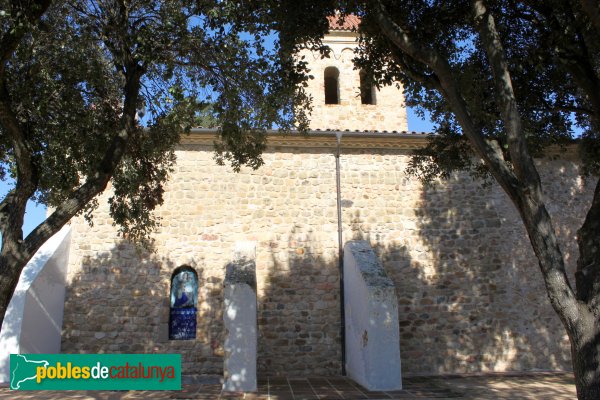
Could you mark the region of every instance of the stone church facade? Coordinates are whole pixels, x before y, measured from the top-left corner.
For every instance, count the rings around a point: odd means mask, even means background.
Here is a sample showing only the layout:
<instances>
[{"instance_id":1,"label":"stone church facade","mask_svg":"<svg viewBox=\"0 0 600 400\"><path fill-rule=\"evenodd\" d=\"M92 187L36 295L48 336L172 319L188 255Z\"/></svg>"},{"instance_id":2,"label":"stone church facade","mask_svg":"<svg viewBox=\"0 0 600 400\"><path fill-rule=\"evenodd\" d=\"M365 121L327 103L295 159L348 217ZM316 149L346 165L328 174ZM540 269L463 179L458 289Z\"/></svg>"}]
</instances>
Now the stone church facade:
<instances>
[{"instance_id":1,"label":"stone church facade","mask_svg":"<svg viewBox=\"0 0 600 400\"><path fill-rule=\"evenodd\" d=\"M535 257L514 207L498 186L485 187L468 176L459 174L427 187L404 173L412 150L425 144L427 135L408 132L402 91L394 87L372 89L351 63L356 36L347 26L334 26L325 40L332 48L331 57L322 59L308 52L304 54L315 77L308 88L314 96L313 131L306 136L270 134L263 165L259 170L243 169L238 174L213 162L214 131L198 129L183 138L176 151L177 164L167 186L164 205L156 211L163 224L154 235L155 252L141 253L119 238L101 198L92 228L79 217L71 222L70 250L62 332L61 353L181 353L184 374L221 374L224 354L223 287L226 265L232 261L236 242L251 242L255 245L258 313L257 372L275 375L335 375L341 373L341 350L335 154L338 150L335 131L342 131L340 146L341 197L343 240L368 240L395 285L398 302L402 371L404 375L497 371L558 370L571 369L568 340L559 320L549 305ZM579 176L576 156L568 151L552 159L538 160L549 205L572 275L577 257L574 237L593 192ZM194 339L178 340L169 339L170 286L173 272L180 266L191 266L198 279L196 327Z\"/></svg>"}]
</instances>

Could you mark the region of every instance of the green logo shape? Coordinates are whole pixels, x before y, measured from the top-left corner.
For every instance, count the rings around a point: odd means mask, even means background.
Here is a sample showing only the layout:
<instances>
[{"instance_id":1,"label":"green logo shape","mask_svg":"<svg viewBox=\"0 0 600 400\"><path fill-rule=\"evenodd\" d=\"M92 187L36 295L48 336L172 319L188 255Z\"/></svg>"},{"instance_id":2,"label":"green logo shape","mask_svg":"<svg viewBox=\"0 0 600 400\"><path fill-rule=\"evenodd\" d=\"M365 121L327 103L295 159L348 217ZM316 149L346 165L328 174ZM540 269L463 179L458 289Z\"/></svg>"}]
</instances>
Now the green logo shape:
<instances>
[{"instance_id":1,"label":"green logo shape","mask_svg":"<svg viewBox=\"0 0 600 400\"><path fill-rule=\"evenodd\" d=\"M10 390L181 390L181 356L177 354L10 354Z\"/></svg>"}]
</instances>

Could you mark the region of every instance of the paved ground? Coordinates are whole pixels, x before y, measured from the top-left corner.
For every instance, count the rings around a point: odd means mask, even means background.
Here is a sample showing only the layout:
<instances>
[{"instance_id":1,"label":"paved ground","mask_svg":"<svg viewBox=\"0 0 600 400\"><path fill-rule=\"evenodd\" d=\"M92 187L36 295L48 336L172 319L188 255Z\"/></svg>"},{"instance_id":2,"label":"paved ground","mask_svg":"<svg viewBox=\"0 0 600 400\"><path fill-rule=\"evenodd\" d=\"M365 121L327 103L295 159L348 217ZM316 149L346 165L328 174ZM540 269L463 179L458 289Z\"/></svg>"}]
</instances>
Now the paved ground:
<instances>
[{"instance_id":1,"label":"paved ground","mask_svg":"<svg viewBox=\"0 0 600 400\"><path fill-rule=\"evenodd\" d=\"M185 379L182 391L161 392L153 391L99 391L23 392L11 391L6 387L0 387L0 399L103 399L107 400L128 399L227 399L271 400L355 399L516 399L538 399L559 400L576 398L572 374L562 373L535 373L537 374L429 377L407 378L403 379L403 390L390 392L368 392L348 378L342 377L288 378L275 377L259 379L258 393L221 393L221 385L214 378Z\"/></svg>"}]
</instances>

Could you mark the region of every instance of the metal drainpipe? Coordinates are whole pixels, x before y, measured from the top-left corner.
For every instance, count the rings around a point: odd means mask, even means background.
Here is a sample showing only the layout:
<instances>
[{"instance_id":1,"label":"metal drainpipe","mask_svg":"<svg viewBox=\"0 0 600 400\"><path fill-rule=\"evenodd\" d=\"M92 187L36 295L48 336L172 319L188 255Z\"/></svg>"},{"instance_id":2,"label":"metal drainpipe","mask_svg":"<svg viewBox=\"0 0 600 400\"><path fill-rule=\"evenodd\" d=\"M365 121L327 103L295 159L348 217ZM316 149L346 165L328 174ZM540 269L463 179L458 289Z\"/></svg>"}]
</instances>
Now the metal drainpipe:
<instances>
[{"instance_id":1,"label":"metal drainpipe","mask_svg":"<svg viewBox=\"0 0 600 400\"><path fill-rule=\"evenodd\" d=\"M345 306L344 285L343 252L342 229L341 189L340 170L340 145L343 132L339 131L336 134L337 149L335 157L336 161L336 180L337 202L338 235L338 251L340 283L340 316L341 322L340 326L341 342L341 352L342 376L346 376L346 353L345 355L346 345L345 318Z\"/></svg>"}]
</instances>

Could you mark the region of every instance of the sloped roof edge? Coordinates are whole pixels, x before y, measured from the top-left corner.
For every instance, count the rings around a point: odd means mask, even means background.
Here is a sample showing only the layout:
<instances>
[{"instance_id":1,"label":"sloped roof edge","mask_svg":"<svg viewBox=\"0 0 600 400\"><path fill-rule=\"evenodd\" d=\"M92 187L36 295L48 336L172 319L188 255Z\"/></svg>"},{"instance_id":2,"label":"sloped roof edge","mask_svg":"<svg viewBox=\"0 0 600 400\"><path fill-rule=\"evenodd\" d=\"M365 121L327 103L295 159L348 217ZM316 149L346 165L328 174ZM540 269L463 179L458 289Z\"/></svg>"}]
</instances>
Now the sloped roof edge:
<instances>
[{"instance_id":1,"label":"sloped roof edge","mask_svg":"<svg viewBox=\"0 0 600 400\"><path fill-rule=\"evenodd\" d=\"M311 130L305 133L294 131L283 133L278 130L267 130L267 146L272 147L337 148L337 136L340 135L341 141L340 148L375 149L414 149L423 147L432 135L427 133L391 132L326 130ZM195 128L187 135L181 135L180 145L196 144L201 145L211 145L217 140L218 128Z\"/></svg>"},{"instance_id":2,"label":"sloped roof edge","mask_svg":"<svg viewBox=\"0 0 600 400\"><path fill-rule=\"evenodd\" d=\"M343 17L339 16L340 15L328 16L327 18L329 25L329 31L352 31L357 29L361 21L360 17L350 14Z\"/></svg>"}]
</instances>

